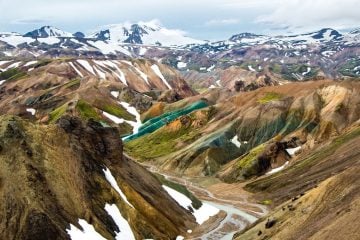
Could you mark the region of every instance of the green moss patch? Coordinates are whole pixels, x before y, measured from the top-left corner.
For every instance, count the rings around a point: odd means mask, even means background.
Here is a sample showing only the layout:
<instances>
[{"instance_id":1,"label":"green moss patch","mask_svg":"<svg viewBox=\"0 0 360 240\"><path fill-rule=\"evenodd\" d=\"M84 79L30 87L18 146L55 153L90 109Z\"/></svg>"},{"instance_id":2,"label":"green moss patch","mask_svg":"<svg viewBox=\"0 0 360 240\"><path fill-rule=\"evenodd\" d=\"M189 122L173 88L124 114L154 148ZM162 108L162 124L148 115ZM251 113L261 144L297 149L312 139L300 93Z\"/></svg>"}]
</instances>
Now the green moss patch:
<instances>
[{"instance_id":1,"label":"green moss patch","mask_svg":"<svg viewBox=\"0 0 360 240\"><path fill-rule=\"evenodd\" d=\"M0 80L8 80L6 81L16 80L22 77L26 76L26 72L23 71L18 68L13 68L8 70L7 70L1 73L0 74Z\"/></svg>"},{"instance_id":2,"label":"green moss patch","mask_svg":"<svg viewBox=\"0 0 360 240\"><path fill-rule=\"evenodd\" d=\"M94 108L89 104L83 100L80 100L77 102L76 109L79 113L82 119L89 119L91 118L100 122L101 118L95 108Z\"/></svg>"},{"instance_id":3,"label":"green moss patch","mask_svg":"<svg viewBox=\"0 0 360 240\"><path fill-rule=\"evenodd\" d=\"M253 164L256 160L257 162L257 158L265 149L265 144L262 144L252 149L247 155L240 159L240 160L237 165L239 169L243 169L250 168Z\"/></svg>"},{"instance_id":4,"label":"green moss patch","mask_svg":"<svg viewBox=\"0 0 360 240\"><path fill-rule=\"evenodd\" d=\"M49 122L52 123L56 122L66 111L68 107L68 104L67 103L59 107L52 111L49 115Z\"/></svg>"},{"instance_id":5,"label":"green moss patch","mask_svg":"<svg viewBox=\"0 0 360 240\"><path fill-rule=\"evenodd\" d=\"M119 118L126 119L124 120L136 121L135 116L134 116L131 114L124 108L120 105L106 104L102 104L104 105L99 106L100 109L106 112Z\"/></svg>"},{"instance_id":6,"label":"green moss patch","mask_svg":"<svg viewBox=\"0 0 360 240\"><path fill-rule=\"evenodd\" d=\"M163 128L159 129L151 134L145 135L145 136L125 143L125 149L130 155L136 157L139 161L144 160L157 158L171 153L176 150L176 145L178 142L180 137L189 133L191 129L190 127L186 128L182 128L177 131L169 131Z\"/></svg>"}]
</instances>

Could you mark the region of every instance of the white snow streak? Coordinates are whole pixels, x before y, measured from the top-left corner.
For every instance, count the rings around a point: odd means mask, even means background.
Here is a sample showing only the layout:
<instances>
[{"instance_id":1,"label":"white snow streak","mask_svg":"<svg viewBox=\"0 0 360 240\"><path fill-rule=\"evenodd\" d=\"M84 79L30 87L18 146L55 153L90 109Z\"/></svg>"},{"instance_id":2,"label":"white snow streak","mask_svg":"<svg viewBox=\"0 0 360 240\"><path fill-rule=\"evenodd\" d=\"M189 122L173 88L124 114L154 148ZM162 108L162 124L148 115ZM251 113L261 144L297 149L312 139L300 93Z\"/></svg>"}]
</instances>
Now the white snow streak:
<instances>
[{"instance_id":1,"label":"white snow streak","mask_svg":"<svg viewBox=\"0 0 360 240\"><path fill-rule=\"evenodd\" d=\"M24 66L26 67L37 63L39 61L29 61L31 62L27 62Z\"/></svg>"},{"instance_id":2,"label":"white snow streak","mask_svg":"<svg viewBox=\"0 0 360 240\"><path fill-rule=\"evenodd\" d=\"M292 156L296 154L295 153L299 151L301 148L301 146L293 148L286 149L286 150L289 154L290 155Z\"/></svg>"},{"instance_id":3,"label":"white snow streak","mask_svg":"<svg viewBox=\"0 0 360 240\"><path fill-rule=\"evenodd\" d=\"M152 65L151 67L154 72L164 83L169 89L173 89L172 88L168 82L164 77L159 68L157 65Z\"/></svg>"},{"instance_id":4,"label":"white snow streak","mask_svg":"<svg viewBox=\"0 0 360 240\"><path fill-rule=\"evenodd\" d=\"M116 224L120 230L120 231L116 233L116 240L135 240L135 237L128 222L121 214L118 208L115 204L109 205L110 204L106 204L105 207L105 209L108 213L113 219Z\"/></svg>"},{"instance_id":5,"label":"white snow streak","mask_svg":"<svg viewBox=\"0 0 360 240\"><path fill-rule=\"evenodd\" d=\"M96 75L93 68L92 67L89 63L88 61L84 60L77 60L77 62L89 72L96 76Z\"/></svg>"},{"instance_id":6,"label":"white snow streak","mask_svg":"<svg viewBox=\"0 0 360 240\"><path fill-rule=\"evenodd\" d=\"M118 192L121 197L127 204L133 208L134 208L132 204L128 201L126 196L119 187L119 186L116 181L116 180L113 176L111 172L107 167L105 171L104 169L103 171L107 180L114 189Z\"/></svg>"},{"instance_id":7,"label":"white snow streak","mask_svg":"<svg viewBox=\"0 0 360 240\"><path fill-rule=\"evenodd\" d=\"M125 102L119 102L126 110L136 118L136 122L132 121L127 121L127 123L131 125L133 128L133 134L139 133L137 132L142 124L141 119L141 117L139 113L136 109L135 107L130 106L130 104Z\"/></svg>"},{"instance_id":8,"label":"white snow streak","mask_svg":"<svg viewBox=\"0 0 360 240\"><path fill-rule=\"evenodd\" d=\"M75 66L72 62L69 62L69 64L76 72L79 76L83 77L83 75Z\"/></svg>"},{"instance_id":9,"label":"white snow streak","mask_svg":"<svg viewBox=\"0 0 360 240\"><path fill-rule=\"evenodd\" d=\"M272 169L272 170L265 174L268 175L273 174L278 172L284 169L287 164L288 166L289 162L288 160L285 164L277 168Z\"/></svg>"}]
</instances>

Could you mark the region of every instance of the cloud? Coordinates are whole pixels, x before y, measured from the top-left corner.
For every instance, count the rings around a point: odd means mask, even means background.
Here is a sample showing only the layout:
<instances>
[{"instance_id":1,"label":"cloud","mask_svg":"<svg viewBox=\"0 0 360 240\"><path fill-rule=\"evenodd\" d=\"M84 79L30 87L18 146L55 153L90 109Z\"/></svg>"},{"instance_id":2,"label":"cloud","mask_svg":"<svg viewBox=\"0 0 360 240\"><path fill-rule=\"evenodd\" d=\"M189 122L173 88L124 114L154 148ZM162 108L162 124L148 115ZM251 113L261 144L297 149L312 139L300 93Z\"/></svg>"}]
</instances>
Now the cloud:
<instances>
[{"instance_id":1,"label":"cloud","mask_svg":"<svg viewBox=\"0 0 360 240\"><path fill-rule=\"evenodd\" d=\"M43 19L37 19L33 18L35 19L16 19L12 21L11 20L11 24L22 25L27 25L38 24L42 24L49 23L49 22L48 18L47 20Z\"/></svg>"},{"instance_id":2,"label":"cloud","mask_svg":"<svg viewBox=\"0 0 360 240\"><path fill-rule=\"evenodd\" d=\"M284 2L280 5L271 13L260 16L256 19L256 23L260 23L268 25L271 29L278 28L286 28L290 30L299 31L316 29L322 27L330 27L338 29L344 29L360 25L360 15L357 8L358 0L293 0Z\"/></svg>"},{"instance_id":3,"label":"cloud","mask_svg":"<svg viewBox=\"0 0 360 240\"><path fill-rule=\"evenodd\" d=\"M231 25L238 24L240 22L239 19L214 19L207 21L205 24L205 26L218 26Z\"/></svg>"},{"instance_id":4,"label":"cloud","mask_svg":"<svg viewBox=\"0 0 360 240\"><path fill-rule=\"evenodd\" d=\"M283 1L281 0L240 0L242 1L236 0L222 0L221 4L219 4L219 6L223 6L227 8L247 9L250 8L262 8L272 6L280 5ZM290 1L292 0L288 0Z\"/></svg>"}]
</instances>

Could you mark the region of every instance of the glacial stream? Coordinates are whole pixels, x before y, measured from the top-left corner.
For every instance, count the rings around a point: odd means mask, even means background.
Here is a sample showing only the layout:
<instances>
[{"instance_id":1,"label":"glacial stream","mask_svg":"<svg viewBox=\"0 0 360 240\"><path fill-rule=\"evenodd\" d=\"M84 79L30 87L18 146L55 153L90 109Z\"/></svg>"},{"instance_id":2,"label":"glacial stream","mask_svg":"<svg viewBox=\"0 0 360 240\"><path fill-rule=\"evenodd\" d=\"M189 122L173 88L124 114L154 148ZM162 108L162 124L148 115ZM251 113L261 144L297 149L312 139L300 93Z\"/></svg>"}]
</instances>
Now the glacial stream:
<instances>
[{"instance_id":1,"label":"glacial stream","mask_svg":"<svg viewBox=\"0 0 360 240\"><path fill-rule=\"evenodd\" d=\"M211 205L225 212L226 216L215 228L209 229L209 231L202 234L199 238L203 240L231 240L233 236L236 232L240 231L250 224L256 221L258 216L263 216L267 214L267 210L265 206L245 201L229 200L216 197L209 191L200 187L196 186L185 178L180 178L175 176L171 176L160 172L154 167L150 167L148 168L151 172L159 174L163 176L167 179L174 182L184 185L197 197L203 202ZM233 205L239 203L244 206L248 206L253 209L255 208L260 211L249 210L245 211ZM247 213L247 212L252 212L254 215ZM199 194L200 191L203 194ZM196 236L195 239L199 239Z\"/></svg>"}]
</instances>

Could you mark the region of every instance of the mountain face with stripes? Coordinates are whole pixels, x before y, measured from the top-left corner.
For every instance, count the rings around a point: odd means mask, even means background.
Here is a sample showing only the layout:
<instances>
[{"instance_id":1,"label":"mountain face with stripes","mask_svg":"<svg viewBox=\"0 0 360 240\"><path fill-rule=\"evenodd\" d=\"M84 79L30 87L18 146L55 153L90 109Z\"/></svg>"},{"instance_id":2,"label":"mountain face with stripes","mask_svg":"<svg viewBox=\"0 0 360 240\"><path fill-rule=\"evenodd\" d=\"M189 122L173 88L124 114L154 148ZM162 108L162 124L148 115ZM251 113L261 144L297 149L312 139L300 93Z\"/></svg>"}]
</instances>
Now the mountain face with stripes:
<instances>
[{"instance_id":1,"label":"mountain face with stripes","mask_svg":"<svg viewBox=\"0 0 360 240\"><path fill-rule=\"evenodd\" d=\"M244 33L236 34L225 40L212 42L199 40L188 37L184 31L164 27L157 21L114 24L100 27L89 34L78 32L73 34L50 26L45 26L25 34L2 32L0 36L0 58L12 57L41 58L68 57L107 57L121 59L139 58L152 59L171 66L183 72L194 71L200 73L237 66L256 74L266 74L292 81L299 81L317 78L352 78L360 76L360 61L358 57L360 50L360 35L358 30L347 32L342 32L329 28L325 28L314 32L289 35L270 36L251 33ZM212 82L208 87L216 84Z\"/></svg>"}]
</instances>

